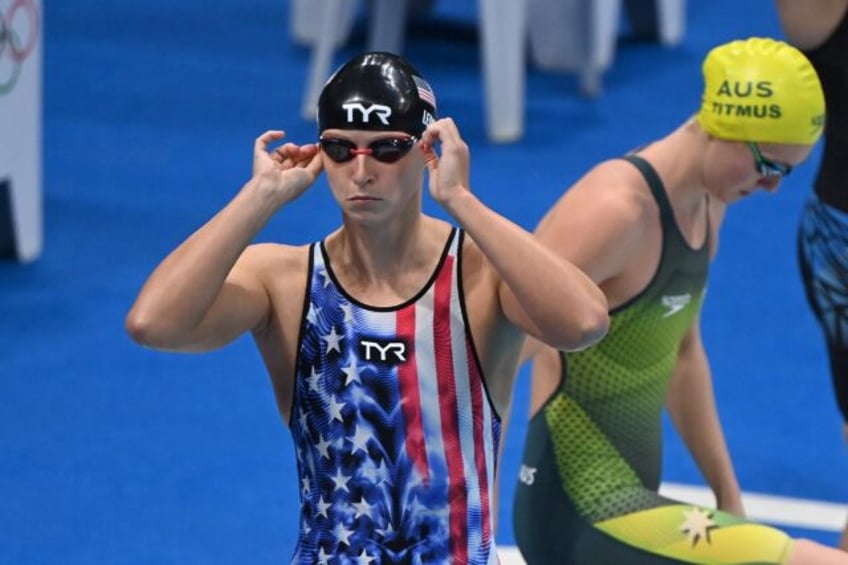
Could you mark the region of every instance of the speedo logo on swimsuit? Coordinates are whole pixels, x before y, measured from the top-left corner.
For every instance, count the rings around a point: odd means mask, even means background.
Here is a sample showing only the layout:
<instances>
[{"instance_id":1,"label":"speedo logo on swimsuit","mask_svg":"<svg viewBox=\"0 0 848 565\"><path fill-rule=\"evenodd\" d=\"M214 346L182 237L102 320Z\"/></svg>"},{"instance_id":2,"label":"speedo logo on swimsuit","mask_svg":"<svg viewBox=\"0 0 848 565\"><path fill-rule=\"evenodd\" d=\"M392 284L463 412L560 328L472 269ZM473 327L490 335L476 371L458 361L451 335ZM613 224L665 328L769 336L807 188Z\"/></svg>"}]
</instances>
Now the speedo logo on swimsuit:
<instances>
[{"instance_id":1,"label":"speedo logo on swimsuit","mask_svg":"<svg viewBox=\"0 0 848 565\"><path fill-rule=\"evenodd\" d=\"M366 107L361 102L350 102L342 104L343 109L346 110L346 122L351 123L358 121L365 123L370 123L371 116L374 115L380 120L382 124L388 126L390 118L392 114L392 109L388 106L380 104L372 104Z\"/></svg>"},{"instance_id":2,"label":"speedo logo on swimsuit","mask_svg":"<svg viewBox=\"0 0 848 565\"><path fill-rule=\"evenodd\" d=\"M368 361L376 363L392 365L407 361L407 348L406 343L399 341L391 341L371 339L361 339L359 343L360 354L362 358Z\"/></svg>"},{"instance_id":3,"label":"speedo logo on swimsuit","mask_svg":"<svg viewBox=\"0 0 848 565\"><path fill-rule=\"evenodd\" d=\"M529 486L533 485L535 481L535 475L538 469L533 467L522 464L520 468L519 475L519 480L523 483Z\"/></svg>"},{"instance_id":4,"label":"speedo logo on swimsuit","mask_svg":"<svg viewBox=\"0 0 848 565\"><path fill-rule=\"evenodd\" d=\"M691 294L688 293L680 295L670 295L662 296L661 303L667 310L662 317L665 318L669 317L679 312L689 304L691 300Z\"/></svg>"}]
</instances>

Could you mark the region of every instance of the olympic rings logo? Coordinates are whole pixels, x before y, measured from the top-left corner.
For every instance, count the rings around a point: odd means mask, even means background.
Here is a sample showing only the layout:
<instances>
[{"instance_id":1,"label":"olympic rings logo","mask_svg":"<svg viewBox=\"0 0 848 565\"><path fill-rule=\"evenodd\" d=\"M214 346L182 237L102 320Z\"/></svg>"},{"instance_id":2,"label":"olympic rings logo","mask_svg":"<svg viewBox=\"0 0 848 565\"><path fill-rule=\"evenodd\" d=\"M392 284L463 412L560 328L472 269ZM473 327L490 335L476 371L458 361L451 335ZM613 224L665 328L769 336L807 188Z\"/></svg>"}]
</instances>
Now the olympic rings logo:
<instances>
[{"instance_id":1,"label":"olympic rings logo","mask_svg":"<svg viewBox=\"0 0 848 565\"><path fill-rule=\"evenodd\" d=\"M0 96L5 95L13 89L19 78L24 61L29 57L37 44L39 33L39 11L35 0L13 0L6 10L0 14ZM27 22L23 23L24 18Z\"/></svg>"}]
</instances>

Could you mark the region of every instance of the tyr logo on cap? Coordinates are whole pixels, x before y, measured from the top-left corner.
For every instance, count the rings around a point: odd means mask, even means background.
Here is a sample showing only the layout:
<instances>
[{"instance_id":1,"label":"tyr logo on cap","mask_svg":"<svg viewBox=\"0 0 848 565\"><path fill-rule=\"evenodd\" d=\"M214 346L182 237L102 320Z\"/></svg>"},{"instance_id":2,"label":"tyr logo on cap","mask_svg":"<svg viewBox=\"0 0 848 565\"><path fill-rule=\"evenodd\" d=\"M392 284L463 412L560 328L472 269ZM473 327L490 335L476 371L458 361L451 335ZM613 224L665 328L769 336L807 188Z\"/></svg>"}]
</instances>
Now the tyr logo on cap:
<instances>
[{"instance_id":1,"label":"tyr logo on cap","mask_svg":"<svg viewBox=\"0 0 848 565\"><path fill-rule=\"evenodd\" d=\"M358 111L362 123L369 123L371 114L375 113L377 118L381 121L383 125L388 126L390 118L392 114L392 109L388 106L380 104L372 104L366 107L360 102L350 102L342 104L343 109L347 112L346 117L347 123L354 123L356 120L355 115Z\"/></svg>"}]
</instances>

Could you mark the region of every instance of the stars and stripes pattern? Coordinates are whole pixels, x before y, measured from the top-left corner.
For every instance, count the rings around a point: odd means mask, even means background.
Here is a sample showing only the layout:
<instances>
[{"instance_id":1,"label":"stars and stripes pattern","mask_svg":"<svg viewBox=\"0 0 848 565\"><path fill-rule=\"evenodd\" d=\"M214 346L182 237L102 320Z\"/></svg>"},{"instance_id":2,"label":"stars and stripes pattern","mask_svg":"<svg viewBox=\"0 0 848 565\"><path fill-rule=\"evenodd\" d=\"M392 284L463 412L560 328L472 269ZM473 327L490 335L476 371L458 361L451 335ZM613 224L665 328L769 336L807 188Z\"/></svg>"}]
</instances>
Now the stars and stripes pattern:
<instances>
[{"instance_id":1,"label":"stars and stripes pattern","mask_svg":"<svg viewBox=\"0 0 848 565\"><path fill-rule=\"evenodd\" d=\"M367 307L345 293L333 276L323 244L312 244L307 298L299 348L291 430L296 447L301 503L300 532L293 562L326 564L429 563L497 563L492 524L495 462L500 434L500 420L487 397L477 356L468 330L459 280L459 252L464 232L453 230L433 279L415 298L394 308Z\"/></svg>"},{"instance_id":2,"label":"stars and stripes pattern","mask_svg":"<svg viewBox=\"0 0 848 565\"><path fill-rule=\"evenodd\" d=\"M428 82L421 77L414 75L412 77L417 89L419 98L423 101L431 105L434 110L437 108L435 94Z\"/></svg>"}]
</instances>

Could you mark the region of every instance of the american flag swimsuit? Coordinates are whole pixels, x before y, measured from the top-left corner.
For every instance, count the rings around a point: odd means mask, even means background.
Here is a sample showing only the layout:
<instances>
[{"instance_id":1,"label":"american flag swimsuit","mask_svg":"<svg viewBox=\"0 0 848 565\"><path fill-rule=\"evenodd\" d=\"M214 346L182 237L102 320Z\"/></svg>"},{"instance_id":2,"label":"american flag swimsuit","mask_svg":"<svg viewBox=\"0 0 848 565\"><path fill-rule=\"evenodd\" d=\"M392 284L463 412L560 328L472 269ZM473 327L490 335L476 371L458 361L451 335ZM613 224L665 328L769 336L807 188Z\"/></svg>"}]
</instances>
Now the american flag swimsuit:
<instances>
[{"instance_id":1,"label":"american flag swimsuit","mask_svg":"<svg viewBox=\"0 0 848 565\"><path fill-rule=\"evenodd\" d=\"M478 358L470 334L461 287L460 252L464 232L453 229L434 275L415 297L399 306L374 308L356 301L338 284L327 259L324 242L312 244L306 301L301 329L293 405L290 427L296 448L301 503L300 532L292 563L342 564L425 563L484 564L497 563L492 523L495 469L501 422L486 393Z\"/></svg>"}]
</instances>

